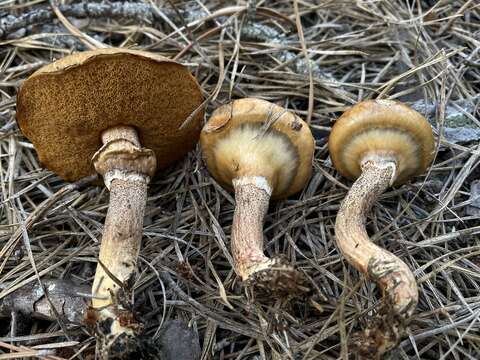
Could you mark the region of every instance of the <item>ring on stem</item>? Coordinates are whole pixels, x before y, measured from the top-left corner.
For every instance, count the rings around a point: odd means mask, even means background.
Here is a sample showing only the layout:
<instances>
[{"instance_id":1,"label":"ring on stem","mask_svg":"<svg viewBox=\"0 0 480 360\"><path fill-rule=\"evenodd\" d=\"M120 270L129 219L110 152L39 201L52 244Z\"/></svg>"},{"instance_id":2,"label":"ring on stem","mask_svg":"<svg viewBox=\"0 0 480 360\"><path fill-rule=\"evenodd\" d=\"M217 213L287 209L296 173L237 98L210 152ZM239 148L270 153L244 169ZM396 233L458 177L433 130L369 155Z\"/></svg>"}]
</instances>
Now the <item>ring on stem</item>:
<instances>
[{"instance_id":1,"label":"ring on stem","mask_svg":"<svg viewBox=\"0 0 480 360\"><path fill-rule=\"evenodd\" d=\"M299 295L308 290L303 274L294 268L283 257L269 258L264 253L263 222L271 199L281 199L300 191L309 179L311 173L314 148L314 140L307 124L297 116L276 105L260 99L245 98L236 100L217 109L202 130L200 141L205 161L210 172L220 185L234 192L236 203L231 234L231 247L235 270L242 280L259 295L279 294L286 295Z\"/></svg>"},{"instance_id":2,"label":"ring on stem","mask_svg":"<svg viewBox=\"0 0 480 360\"><path fill-rule=\"evenodd\" d=\"M137 259L141 243L147 192L147 185L157 168L165 168L185 155L198 140L204 111L196 111L203 101L198 83L184 66L158 55L141 51L108 48L74 54L46 66L37 71L24 82L17 96L17 121L23 133L35 146L41 163L67 181L74 181L97 172L103 176L104 183L110 191L110 199L92 292L93 298L92 304L97 320L95 328L97 339L98 357L102 359L127 359L140 358L149 343L142 336L143 326L133 313L132 289L136 274ZM184 124L193 112L192 118Z\"/></svg>"}]
</instances>

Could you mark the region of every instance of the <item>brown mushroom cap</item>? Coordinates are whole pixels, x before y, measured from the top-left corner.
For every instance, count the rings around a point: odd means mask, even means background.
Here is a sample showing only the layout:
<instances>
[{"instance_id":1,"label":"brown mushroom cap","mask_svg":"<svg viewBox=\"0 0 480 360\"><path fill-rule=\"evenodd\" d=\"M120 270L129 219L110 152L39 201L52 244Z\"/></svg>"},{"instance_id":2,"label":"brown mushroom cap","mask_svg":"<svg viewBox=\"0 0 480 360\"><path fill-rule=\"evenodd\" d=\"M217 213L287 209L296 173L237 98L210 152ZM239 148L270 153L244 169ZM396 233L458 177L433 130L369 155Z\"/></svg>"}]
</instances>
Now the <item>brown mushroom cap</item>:
<instances>
[{"instance_id":1,"label":"brown mushroom cap","mask_svg":"<svg viewBox=\"0 0 480 360\"><path fill-rule=\"evenodd\" d=\"M345 177L354 180L361 175L361 162L367 155L376 155L394 157L397 163L395 184L400 184L425 171L433 159L435 146L431 126L422 115L404 104L390 100L371 100L358 103L343 114L336 122L332 129L329 139L329 151L335 168Z\"/></svg>"},{"instance_id":2,"label":"brown mushroom cap","mask_svg":"<svg viewBox=\"0 0 480 360\"><path fill-rule=\"evenodd\" d=\"M126 125L136 128L142 145L153 150L157 159L157 168L164 168L185 155L198 140L203 116L203 110L197 112L186 126L178 129L184 122L200 105L203 99L198 83L184 66L161 56L145 52L125 49L100 49L71 55L46 66L32 74L23 84L17 95L17 121L22 132L35 145L41 163L66 180L73 181L94 173L91 157L102 146L101 133L108 128L119 125Z\"/></svg>"},{"instance_id":3,"label":"brown mushroom cap","mask_svg":"<svg viewBox=\"0 0 480 360\"><path fill-rule=\"evenodd\" d=\"M264 100L249 98L243 98L222 106L214 111L201 133L200 142L204 158L210 172L221 185L232 191L232 180L241 176L266 176L271 187L273 183L272 198L282 198L294 194L302 189L310 177L315 143L309 127L302 119L281 107ZM262 129L263 124L272 122L266 133L266 136L256 138L259 142L263 142L265 153L269 152L274 155L266 159L260 159L262 153L252 157L258 160L258 166L248 166L242 169L242 162L236 163L236 159L225 159L219 148L223 140L243 132L248 136L253 133L249 130ZM286 146L282 149L268 149L268 146L276 146L274 145ZM293 159L294 163L282 164L283 159ZM274 140L268 144L268 135L273 135ZM265 169L265 163L270 167L278 166L273 169ZM292 157L284 156L289 152L293 153ZM283 173L289 171L288 176Z\"/></svg>"}]
</instances>

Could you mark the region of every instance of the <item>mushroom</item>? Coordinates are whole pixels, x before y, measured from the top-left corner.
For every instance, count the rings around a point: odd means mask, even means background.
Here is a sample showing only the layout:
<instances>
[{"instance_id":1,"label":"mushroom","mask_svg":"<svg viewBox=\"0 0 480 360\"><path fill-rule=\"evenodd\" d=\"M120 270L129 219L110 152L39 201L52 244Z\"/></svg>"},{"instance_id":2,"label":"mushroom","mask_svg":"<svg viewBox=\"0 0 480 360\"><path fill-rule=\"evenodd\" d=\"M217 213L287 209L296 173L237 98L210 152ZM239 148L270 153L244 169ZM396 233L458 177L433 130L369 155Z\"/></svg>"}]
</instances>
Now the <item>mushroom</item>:
<instances>
[{"instance_id":1,"label":"mushroom","mask_svg":"<svg viewBox=\"0 0 480 360\"><path fill-rule=\"evenodd\" d=\"M402 103L389 100L372 100L358 103L343 114L334 125L329 140L329 149L332 162L340 174L349 179L356 180L341 204L336 220L335 229L337 246L350 264L376 282L383 292L383 304L376 319L370 323L363 332L354 337L354 344L360 354L370 359L378 357L396 346L401 337L418 301L418 290L414 275L403 261L391 253L372 243L367 234L365 226L367 214L378 197L391 185L399 185L424 172L431 162L434 154L434 141L431 126L423 116Z\"/></svg>"},{"instance_id":2,"label":"mushroom","mask_svg":"<svg viewBox=\"0 0 480 360\"><path fill-rule=\"evenodd\" d=\"M201 148L209 171L221 186L235 193L236 204L231 233L231 248L236 272L245 284L254 289L261 296L274 293L281 294L295 294L307 290L303 274L295 269L282 257L268 258L263 251L263 221L268 209L270 198L281 199L298 192L303 188L311 175L314 146L314 140L308 125L297 116L281 107L264 100L249 98L243 98L217 108L202 130L200 137Z\"/></svg>"},{"instance_id":3,"label":"mushroom","mask_svg":"<svg viewBox=\"0 0 480 360\"><path fill-rule=\"evenodd\" d=\"M141 245L144 211L146 203L147 185L157 169L165 168L185 155L198 141L203 116L201 91L195 79L184 66L161 56L147 52L122 49L100 49L71 55L39 69L24 82L17 96L17 121L22 132L35 146L41 163L67 181L74 181L97 172L103 176L104 183L110 191L110 200L101 243L99 259L92 290L92 306L96 311L97 348L100 358L129 359L138 354L143 343L138 336L143 328L132 312L132 287L135 279L137 259Z\"/></svg>"}]
</instances>

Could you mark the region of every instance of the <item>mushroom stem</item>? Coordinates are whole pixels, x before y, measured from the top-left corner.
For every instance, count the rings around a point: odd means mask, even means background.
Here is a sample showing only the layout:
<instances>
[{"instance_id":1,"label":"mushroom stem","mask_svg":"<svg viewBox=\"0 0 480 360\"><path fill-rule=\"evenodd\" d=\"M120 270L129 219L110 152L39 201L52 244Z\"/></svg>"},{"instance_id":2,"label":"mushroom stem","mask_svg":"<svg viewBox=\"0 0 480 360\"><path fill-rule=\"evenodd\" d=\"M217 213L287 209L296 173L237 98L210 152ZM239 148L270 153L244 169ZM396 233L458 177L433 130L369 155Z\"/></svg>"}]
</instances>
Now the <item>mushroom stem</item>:
<instances>
[{"instance_id":1,"label":"mushroom stem","mask_svg":"<svg viewBox=\"0 0 480 360\"><path fill-rule=\"evenodd\" d=\"M231 238L231 246L237 274L241 277L242 281L247 281L252 274L258 271L268 268L271 262L269 258L264 255L263 250L264 241L263 236L263 222L269 206L269 202L271 194L271 190L264 177L243 177L233 181L235 192L236 205L233 220Z\"/></svg>"},{"instance_id":2,"label":"mushroom stem","mask_svg":"<svg viewBox=\"0 0 480 360\"><path fill-rule=\"evenodd\" d=\"M147 194L147 182L114 179L110 186L110 201L105 222L99 257L101 263L97 268L93 286L93 299L92 303L94 308L104 308L116 303L116 294L120 289L120 283L125 288L131 287L136 271L137 258L139 253L142 236L144 211Z\"/></svg>"},{"instance_id":3,"label":"mushroom stem","mask_svg":"<svg viewBox=\"0 0 480 360\"><path fill-rule=\"evenodd\" d=\"M364 158L361 164L362 174L354 183L340 207L336 220L335 230L337 245L349 263L361 272L365 274L381 288L384 296L383 305L376 319L370 323L362 333L355 336L354 344L357 348L360 355L366 356L370 359L375 358L395 347L403 334L409 318L412 314L418 301L418 291L414 275L403 261L389 252L372 243L367 234L365 227L367 213L377 199L395 180L396 164L395 159L379 156Z\"/></svg>"},{"instance_id":4,"label":"mushroom stem","mask_svg":"<svg viewBox=\"0 0 480 360\"><path fill-rule=\"evenodd\" d=\"M131 291L135 279L137 260L140 248L142 236L144 212L147 194L147 185L156 168L156 161L153 151L142 148L135 130L131 127L119 126L106 130L102 135L103 146L93 157L95 168L104 177L104 181L110 192L110 201L105 223L99 257L99 263L97 267L92 292L93 297L92 306L97 312L97 323L96 330L99 337L98 346L101 359L120 358L130 358L132 353L137 353L139 344L135 337L142 331L142 326L135 319L132 312Z\"/></svg>"},{"instance_id":5,"label":"mushroom stem","mask_svg":"<svg viewBox=\"0 0 480 360\"><path fill-rule=\"evenodd\" d=\"M283 257L268 258L263 251L264 244L263 227L263 222L269 206L269 202L272 190L265 177L259 176L244 176L233 180L233 185L235 192L236 205L233 220L231 238L231 247L237 273L246 284L254 289L256 294L261 297L273 294L285 297L300 296L309 290L305 276L297 270Z\"/></svg>"}]
</instances>

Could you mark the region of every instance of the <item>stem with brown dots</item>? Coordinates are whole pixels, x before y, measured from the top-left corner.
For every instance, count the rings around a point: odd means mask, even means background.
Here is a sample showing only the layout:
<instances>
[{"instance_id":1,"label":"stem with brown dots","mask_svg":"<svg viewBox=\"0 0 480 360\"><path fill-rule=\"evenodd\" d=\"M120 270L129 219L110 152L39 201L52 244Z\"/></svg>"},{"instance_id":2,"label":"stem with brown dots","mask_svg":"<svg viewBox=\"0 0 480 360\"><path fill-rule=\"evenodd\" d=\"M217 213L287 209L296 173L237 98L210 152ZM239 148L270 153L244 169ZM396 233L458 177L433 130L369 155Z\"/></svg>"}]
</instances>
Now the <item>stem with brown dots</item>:
<instances>
[{"instance_id":1,"label":"stem with brown dots","mask_svg":"<svg viewBox=\"0 0 480 360\"><path fill-rule=\"evenodd\" d=\"M342 253L350 264L376 282L383 292L383 304L377 318L369 324L363 332L355 336L354 344L360 355L371 359L378 358L384 353L395 347L400 339L404 334L405 328L418 302L418 290L414 275L403 261L389 252L372 243L368 236L365 226L367 213L378 198L392 183L395 179L396 159L377 157L365 159L362 163L362 174L355 182L342 203L336 219L335 230L337 245Z\"/></svg>"},{"instance_id":2,"label":"stem with brown dots","mask_svg":"<svg viewBox=\"0 0 480 360\"><path fill-rule=\"evenodd\" d=\"M130 358L131 354L138 353L139 344L137 337L143 328L135 319L132 312L131 292L136 273L136 267L142 238L144 210L146 205L147 185L156 168L156 159L152 150L142 148L135 129L125 126L119 126L106 130L102 135L103 146L92 158L96 170L103 176L105 184L110 189L110 202L106 217L99 258L92 290L92 306L96 311L97 323L96 327L98 355L102 359L119 358Z\"/></svg>"},{"instance_id":3,"label":"stem with brown dots","mask_svg":"<svg viewBox=\"0 0 480 360\"><path fill-rule=\"evenodd\" d=\"M263 222L269 206L270 193L254 184L254 182L248 183L233 180L234 185L236 205L234 215L232 226L231 241L231 247L236 271L243 281L247 281L252 274L268 267L272 261L264 255L263 248L264 243L263 232Z\"/></svg>"},{"instance_id":4,"label":"stem with brown dots","mask_svg":"<svg viewBox=\"0 0 480 360\"><path fill-rule=\"evenodd\" d=\"M263 251L264 244L263 227L264 218L268 210L270 197L272 191L265 178L258 176L237 178L233 180L236 204L232 226L231 241L231 247L235 265L235 270L244 282L256 290L257 295L281 294L286 296L290 295L297 296L308 290L304 275L291 266L283 257L268 258Z\"/></svg>"}]
</instances>

